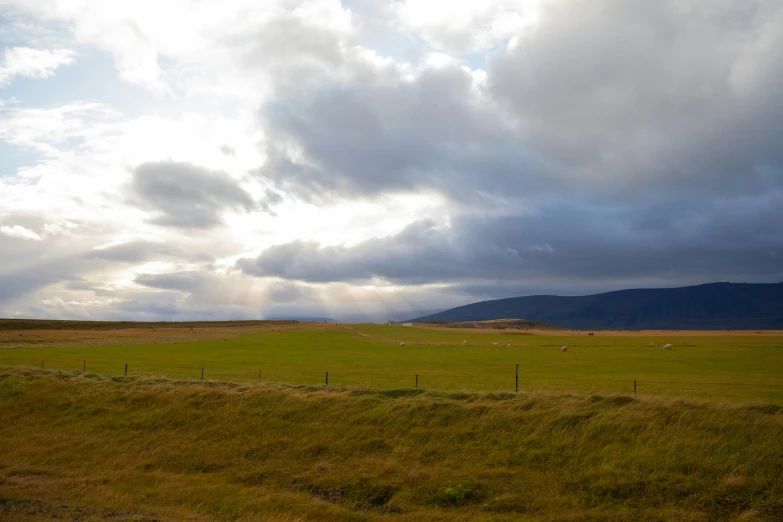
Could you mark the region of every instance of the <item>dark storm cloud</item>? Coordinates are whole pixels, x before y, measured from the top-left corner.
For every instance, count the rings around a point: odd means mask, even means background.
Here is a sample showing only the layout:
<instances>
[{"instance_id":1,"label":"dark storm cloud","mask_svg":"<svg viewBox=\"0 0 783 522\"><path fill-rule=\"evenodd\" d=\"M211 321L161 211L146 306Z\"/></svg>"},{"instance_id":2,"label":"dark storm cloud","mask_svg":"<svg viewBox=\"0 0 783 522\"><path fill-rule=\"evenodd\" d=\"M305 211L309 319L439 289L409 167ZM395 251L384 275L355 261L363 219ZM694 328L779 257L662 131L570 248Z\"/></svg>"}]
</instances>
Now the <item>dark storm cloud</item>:
<instances>
[{"instance_id":1,"label":"dark storm cloud","mask_svg":"<svg viewBox=\"0 0 783 522\"><path fill-rule=\"evenodd\" d=\"M135 169L133 177L133 191L141 206L158 214L152 222L162 225L180 228L211 228L221 223L221 212L232 209L250 211L256 208L256 204L248 193L237 184L235 180L225 173L206 169L192 164L172 162L150 162L141 165Z\"/></svg>"},{"instance_id":2,"label":"dark storm cloud","mask_svg":"<svg viewBox=\"0 0 783 522\"><path fill-rule=\"evenodd\" d=\"M687 283L708 280L732 280L777 281L783 279L783 217L774 201L757 201L756 211L716 204L698 208L678 203L665 208L651 207L641 209L552 207L533 214L509 217L455 219L449 228L440 228L430 221L416 222L395 236L367 241L351 247L337 246L324 247L308 242L293 242L268 248L256 258L239 260L238 266L248 274L314 282L345 281L364 281L377 277L399 284L448 283L464 287L465 291L504 293L510 283L518 288L564 288L575 282L581 288L584 281L623 281L632 285L634 281L675 280Z\"/></svg>"}]
</instances>

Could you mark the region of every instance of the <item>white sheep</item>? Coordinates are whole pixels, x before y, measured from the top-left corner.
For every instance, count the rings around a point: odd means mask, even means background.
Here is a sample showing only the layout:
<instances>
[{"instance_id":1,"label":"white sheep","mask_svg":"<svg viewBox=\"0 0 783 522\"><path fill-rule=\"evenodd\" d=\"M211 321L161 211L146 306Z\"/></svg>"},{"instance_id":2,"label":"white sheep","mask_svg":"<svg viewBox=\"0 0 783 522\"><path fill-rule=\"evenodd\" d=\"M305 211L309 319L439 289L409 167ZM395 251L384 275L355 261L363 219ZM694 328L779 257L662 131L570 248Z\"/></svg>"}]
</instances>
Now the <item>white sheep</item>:
<instances>
[{"instance_id":1,"label":"white sheep","mask_svg":"<svg viewBox=\"0 0 783 522\"><path fill-rule=\"evenodd\" d=\"M673 345L671 344L665 344L663 347L664 350L673 348Z\"/></svg>"},{"instance_id":2,"label":"white sheep","mask_svg":"<svg viewBox=\"0 0 783 522\"><path fill-rule=\"evenodd\" d=\"M495 341L497 342L492 342L492 346L498 346L500 344L499 341Z\"/></svg>"},{"instance_id":3,"label":"white sheep","mask_svg":"<svg viewBox=\"0 0 783 522\"><path fill-rule=\"evenodd\" d=\"M400 346L403 347L401 346L405 346L405 342L400 342Z\"/></svg>"},{"instance_id":4,"label":"white sheep","mask_svg":"<svg viewBox=\"0 0 783 522\"><path fill-rule=\"evenodd\" d=\"M505 346L510 347L512 346L511 343L509 343Z\"/></svg>"},{"instance_id":5,"label":"white sheep","mask_svg":"<svg viewBox=\"0 0 783 522\"><path fill-rule=\"evenodd\" d=\"M568 349L567 346L562 346L561 348L561 352L567 352Z\"/></svg>"},{"instance_id":6,"label":"white sheep","mask_svg":"<svg viewBox=\"0 0 783 522\"><path fill-rule=\"evenodd\" d=\"M461 344L466 345L468 344L468 341L467 340L463 340L463 343Z\"/></svg>"}]
</instances>

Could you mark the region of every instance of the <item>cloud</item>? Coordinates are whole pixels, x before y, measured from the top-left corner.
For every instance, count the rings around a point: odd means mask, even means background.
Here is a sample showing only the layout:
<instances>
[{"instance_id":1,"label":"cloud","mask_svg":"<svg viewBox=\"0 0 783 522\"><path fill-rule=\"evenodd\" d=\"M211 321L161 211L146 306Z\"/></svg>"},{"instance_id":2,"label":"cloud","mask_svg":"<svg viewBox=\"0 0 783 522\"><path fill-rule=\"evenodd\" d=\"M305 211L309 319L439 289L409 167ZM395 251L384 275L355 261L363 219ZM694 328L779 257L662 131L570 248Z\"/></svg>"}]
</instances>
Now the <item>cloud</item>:
<instances>
[{"instance_id":1,"label":"cloud","mask_svg":"<svg viewBox=\"0 0 783 522\"><path fill-rule=\"evenodd\" d=\"M648 286L651 281L675 280L684 284L718 280L778 282L783 276L780 261L783 251L783 219L777 209L778 195L738 208L715 203L699 207L683 206L678 203L667 206L599 208L551 207L529 215L484 218L466 216L452 220L449 227L425 220L411 225L393 236L366 241L353 246L322 246L312 242L297 241L270 247L254 258L244 258L236 265L250 275L319 283L349 281L361 284L423 285L444 284L465 288L497 286L494 291L508 291L509 284L520 293L527 287L541 288L547 285L570 294L569 287L588 281L611 286L613 281L622 281L626 284Z\"/></svg>"},{"instance_id":2,"label":"cloud","mask_svg":"<svg viewBox=\"0 0 783 522\"><path fill-rule=\"evenodd\" d=\"M60 157L64 153L73 154L78 146L86 142L101 137L102 132L117 131L110 126L118 121L119 113L105 104L90 102L74 102L63 105L41 108L13 107L0 111L0 138L14 145L34 150L48 158Z\"/></svg>"},{"instance_id":3,"label":"cloud","mask_svg":"<svg viewBox=\"0 0 783 522\"><path fill-rule=\"evenodd\" d=\"M135 263L169 256L172 251L172 247L161 243L155 243L147 241L130 241L99 248L95 248L84 254L88 258L131 263Z\"/></svg>"},{"instance_id":4,"label":"cloud","mask_svg":"<svg viewBox=\"0 0 783 522\"><path fill-rule=\"evenodd\" d=\"M448 2L342 3L334 0L117 3L62 0L8 0L0 10L13 26L0 34L16 78L55 76L31 90L10 88L0 107L0 203L1 313L150 318L258 317L273 313L336 316L357 311L437 308L481 298L537 293L581 293L630 286L664 286L720 280L771 282L781 279L783 163L779 137L783 134L783 7L777 0L645 2L641 0ZM139 88L89 90L61 70L79 49L78 72L104 86L118 78Z\"/></svg>"},{"instance_id":5,"label":"cloud","mask_svg":"<svg viewBox=\"0 0 783 522\"><path fill-rule=\"evenodd\" d=\"M133 171L133 193L142 207L150 210L158 216L152 220L156 224L171 227L200 229L214 227L221 223L221 213L226 210L237 210L252 211L256 206L252 198L235 180L225 173L185 163L169 162L152 162L142 164Z\"/></svg>"},{"instance_id":6,"label":"cloud","mask_svg":"<svg viewBox=\"0 0 783 522\"><path fill-rule=\"evenodd\" d=\"M332 33L346 38L352 30L351 13L338 2L331 0L307 0L292 3L288 0L227 0L219 4L192 0L159 3L133 2L114 5L76 0L6 0L13 11L29 16L34 25L45 23L65 28L60 39L73 40L110 54L120 79L170 99L185 93L206 93L243 101L255 101L267 95L267 85L286 67L269 67L268 71L249 67L251 57L268 65L274 62L284 63L289 50L295 54L303 49L316 50ZM290 25L299 22L310 30L296 32ZM179 20L177 28L171 27L170 20Z\"/></svg>"},{"instance_id":7,"label":"cloud","mask_svg":"<svg viewBox=\"0 0 783 522\"><path fill-rule=\"evenodd\" d=\"M267 161L258 171L259 176L274 183L283 190L307 199L320 200L376 196L390 192L438 191L456 200L483 204L487 201L482 195L518 194L532 186L544 172L535 158L517 145L515 136L501 113L480 98L470 71L455 64L426 68L413 80L407 79L402 70L357 59L351 81L328 82L302 96L266 105L261 115L267 127Z\"/></svg>"},{"instance_id":8,"label":"cloud","mask_svg":"<svg viewBox=\"0 0 783 522\"><path fill-rule=\"evenodd\" d=\"M53 76L58 68L73 62L76 55L74 51L66 49L43 50L26 47L11 47L5 49L2 62L0 62L0 87L7 85L17 76L33 78L47 78Z\"/></svg>"},{"instance_id":9,"label":"cloud","mask_svg":"<svg viewBox=\"0 0 783 522\"><path fill-rule=\"evenodd\" d=\"M15 225L13 226L0 226L0 234L10 237L13 237L28 240L41 241L42 239L40 235L34 231L19 225Z\"/></svg>"},{"instance_id":10,"label":"cloud","mask_svg":"<svg viewBox=\"0 0 783 522\"><path fill-rule=\"evenodd\" d=\"M183 292L191 292L198 288L204 281L204 274L196 271L190 271L186 272L157 274L141 274L137 275L134 281L138 284L152 288L168 290L175 290Z\"/></svg>"},{"instance_id":11,"label":"cloud","mask_svg":"<svg viewBox=\"0 0 783 522\"><path fill-rule=\"evenodd\" d=\"M543 4L541 20L534 30L518 33L508 50L494 54L490 60L487 79L488 93L518 121L521 142L546 160L564 183L595 196L654 197L676 190L693 192L697 197L766 191L770 181L758 170L770 165L779 172L775 184L780 185L783 152L773 137L783 132L783 106L775 100L783 82L783 4L764 0L741 3L718 1L705 6L697 2L625 0L600 0L587 3L553 1Z\"/></svg>"},{"instance_id":12,"label":"cloud","mask_svg":"<svg viewBox=\"0 0 783 522\"><path fill-rule=\"evenodd\" d=\"M459 54L484 51L503 41L508 39L536 23L539 19L538 8L539 0L504 0L492 2L477 2L469 0L403 0L392 4L390 11L401 25L428 42L433 48Z\"/></svg>"},{"instance_id":13,"label":"cloud","mask_svg":"<svg viewBox=\"0 0 783 522\"><path fill-rule=\"evenodd\" d=\"M88 267L80 265L72 252L66 247L46 240L34 241L21 241L26 244L21 248L15 247L14 242L19 243L18 239L4 240L4 236L0 236L0 249L3 253L3 262L0 267L0 304L4 305L17 299L24 297L61 282L76 280Z\"/></svg>"},{"instance_id":14,"label":"cloud","mask_svg":"<svg viewBox=\"0 0 783 522\"><path fill-rule=\"evenodd\" d=\"M783 154L775 139L783 130L783 109L776 94L783 85L783 11L779 2L760 0L738 6L732 2L718 2L704 9L673 1L655 2L608 0L579 4L554 0L540 4L536 26L517 30L511 45L490 55L486 75L452 61L428 64L413 73L400 64L372 60L345 52L336 73L305 89L284 90L259 113L267 133L266 150L268 158L258 174L286 190L315 201L375 196L389 192L438 191L460 204L479 208L505 201L518 206L566 198L580 198L585 202L665 200L672 189L688 191L697 199L764 192L783 183Z\"/></svg>"}]
</instances>

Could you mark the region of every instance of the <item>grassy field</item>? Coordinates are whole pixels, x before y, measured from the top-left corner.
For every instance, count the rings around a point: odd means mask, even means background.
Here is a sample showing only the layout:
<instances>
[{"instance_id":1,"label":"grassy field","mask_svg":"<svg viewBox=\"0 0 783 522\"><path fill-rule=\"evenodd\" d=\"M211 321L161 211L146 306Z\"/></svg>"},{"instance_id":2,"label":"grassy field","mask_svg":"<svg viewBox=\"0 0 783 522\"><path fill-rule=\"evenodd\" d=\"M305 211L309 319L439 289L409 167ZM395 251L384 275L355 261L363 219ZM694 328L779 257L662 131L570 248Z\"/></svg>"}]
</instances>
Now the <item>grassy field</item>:
<instances>
[{"instance_id":1,"label":"grassy field","mask_svg":"<svg viewBox=\"0 0 783 522\"><path fill-rule=\"evenodd\" d=\"M530 393L480 394L292 386L276 384L171 381L159 378L89 376L79 372L6 367L0 372L0 519L13 521L64 520L166 521L247 520L297 521L315 520L642 521L782 520L783 505L783 414L778 406L619 396L577 396Z\"/></svg>"},{"instance_id":2,"label":"grassy field","mask_svg":"<svg viewBox=\"0 0 783 522\"><path fill-rule=\"evenodd\" d=\"M73 329L0 326L0 520L27 521L58 519L88 521L237 520L475 520L642 521L783 520L783 338L776 332L648 332L498 331L370 325L255 323L246 325L111 327ZM513 393L515 365L520 364L520 394ZM638 382L638 398L633 398L633 380Z\"/></svg>"},{"instance_id":3,"label":"grassy field","mask_svg":"<svg viewBox=\"0 0 783 522\"><path fill-rule=\"evenodd\" d=\"M783 336L745 332L691 335L687 332L606 334L587 335L582 332L522 333L504 330L495 332L416 328L398 326L303 324L296 326L273 325L250 333L242 329L152 329L133 335L120 332L92 332L89 346L58 346L57 335L65 339L75 332L5 331L0 338L0 365L25 365L79 371L87 360L87 374L122 375L127 363L130 375L165 376L181 379L198 379L204 366L206 379L240 382L257 380L260 369L263 381L313 385L322 384L328 370L331 385L390 389L414 387L417 373L421 389L439 391L514 391L516 363L520 365L520 389L527 391L587 394L633 394L633 380L637 381L639 396L659 395L783 404ZM661 350L663 343L674 343L674 350ZM184 339L205 339L188 342L170 342ZM101 339L109 340L109 346L101 346ZM567 353L559 351L562 345L568 345ZM159 334L166 344L146 344L160 341Z\"/></svg>"}]
</instances>

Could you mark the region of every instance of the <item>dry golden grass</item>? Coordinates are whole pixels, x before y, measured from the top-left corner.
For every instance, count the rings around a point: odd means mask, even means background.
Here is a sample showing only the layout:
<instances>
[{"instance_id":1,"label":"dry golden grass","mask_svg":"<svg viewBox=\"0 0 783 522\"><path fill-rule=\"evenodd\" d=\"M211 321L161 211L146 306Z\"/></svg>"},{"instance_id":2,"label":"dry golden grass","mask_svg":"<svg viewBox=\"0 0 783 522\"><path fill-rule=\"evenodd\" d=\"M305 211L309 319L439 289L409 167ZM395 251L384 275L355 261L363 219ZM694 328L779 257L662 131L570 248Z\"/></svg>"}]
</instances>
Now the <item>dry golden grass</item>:
<instances>
[{"instance_id":1,"label":"dry golden grass","mask_svg":"<svg viewBox=\"0 0 783 522\"><path fill-rule=\"evenodd\" d=\"M102 346L152 344L162 344L195 341L214 341L231 339L246 335L293 330L330 331L339 330L384 342L399 342L397 338L367 335L348 325L286 321L248 321L157 323L130 323L0 319L0 348ZM418 324L410 328L411 333L417 330L451 332L462 331L480 335L497 335L500 331L505 335L529 335L567 337L580 337L592 332L594 337L647 337L656 338L725 336L729 337L758 336L781 336L779 331L741 331L731 330L677 331L655 330L633 331L578 331L562 329L547 330L534 328L525 330L481 328L460 329L426 324ZM504 322L514 320L498 320Z\"/></svg>"},{"instance_id":2,"label":"dry golden grass","mask_svg":"<svg viewBox=\"0 0 783 522\"><path fill-rule=\"evenodd\" d=\"M52 323L59 323L57 328L40 328L33 322L20 329L16 324L4 324L0 321L0 348L99 346L176 343L193 341L226 340L246 335L293 330L327 330L337 328L333 324L286 321L264 321L197 323L175 323L169 326L152 323L156 326L147 326L141 322L141 326L125 327L118 323L92 323L78 329L74 329L71 321L57 321ZM177 326L184 324L189 326Z\"/></svg>"},{"instance_id":3,"label":"dry golden grass","mask_svg":"<svg viewBox=\"0 0 783 522\"><path fill-rule=\"evenodd\" d=\"M297 520L481 520L638 521L782 520L783 504L783 411L770 404L729 404L661 398L494 393L424 393L419 391L174 381L157 378L115 378L61 371L0 367L0 519L7 520Z\"/></svg>"}]
</instances>

